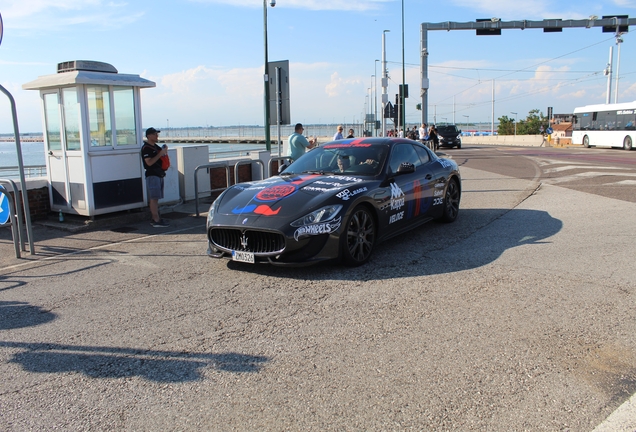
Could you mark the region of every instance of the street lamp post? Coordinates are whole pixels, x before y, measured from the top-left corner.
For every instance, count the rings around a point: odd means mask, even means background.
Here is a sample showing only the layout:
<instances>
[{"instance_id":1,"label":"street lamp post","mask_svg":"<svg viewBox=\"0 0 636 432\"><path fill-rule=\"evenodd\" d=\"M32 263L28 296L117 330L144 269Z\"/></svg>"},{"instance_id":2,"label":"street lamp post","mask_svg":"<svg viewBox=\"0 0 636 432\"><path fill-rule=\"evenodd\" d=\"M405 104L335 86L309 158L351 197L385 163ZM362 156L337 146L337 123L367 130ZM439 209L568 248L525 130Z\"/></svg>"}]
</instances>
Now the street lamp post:
<instances>
[{"instance_id":1,"label":"street lamp post","mask_svg":"<svg viewBox=\"0 0 636 432\"><path fill-rule=\"evenodd\" d=\"M380 60L376 59L374 62L374 78L375 76L374 87L375 96L374 103L374 136L376 136L377 138L378 133L378 129L376 128L377 120L377 64Z\"/></svg>"},{"instance_id":2,"label":"street lamp post","mask_svg":"<svg viewBox=\"0 0 636 432\"><path fill-rule=\"evenodd\" d=\"M516 138L517 132L517 112L511 112L511 114L515 115L514 134Z\"/></svg>"},{"instance_id":3,"label":"street lamp post","mask_svg":"<svg viewBox=\"0 0 636 432\"><path fill-rule=\"evenodd\" d=\"M615 79L615 90L614 103L618 103L618 94L619 80L620 58L621 43L623 42L622 35L620 32L616 34L617 56L616 78Z\"/></svg>"},{"instance_id":4,"label":"street lamp post","mask_svg":"<svg viewBox=\"0 0 636 432\"><path fill-rule=\"evenodd\" d=\"M469 123L469 115L464 115L462 116L467 118L466 124L466 127L468 127Z\"/></svg>"},{"instance_id":5,"label":"street lamp post","mask_svg":"<svg viewBox=\"0 0 636 432\"><path fill-rule=\"evenodd\" d=\"M382 112L381 116L382 120L382 136L386 138L386 120L384 115L388 100L387 88L388 86L387 72L386 59L386 33L391 31L389 30L383 30L382 39Z\"/></svg>"},{"instance_id":6,"label":"street lamp post","mask_svg":"<svg viewBox=\"0 0 636 432\"><path fill-rule=\"evenodd\" d=\"M404 32L404 0L402 0L402 91L401 100L402 112L401 127L404 134L406 133L405 128L405 123L406 125L405 119L406 115L405 110L405 95L406 91L405 82L405 46L404 37L405 39Z\"/></svg>"},{"instance_id":7,"label":"street lamp post","mask_svg":"<svg viewBox=\"0 0 636 432\"><path fill-rule=\"evenodd\" d=\"M270 100L269 87L268 64L268 54L267 9L267 0L263 0L264 12L264 58L265 62L264 67L264 131L266 147L266 151L271 151L270 134L270 125L269 121L270 115L269 98ZM276 0L269 0L272 7L276 6Z\"/></svg>"},{"instance_id":8,"label":"street lamp post","mask_svg":"<svg viewBox=\"0 0 636 432\"><path fill-rule=\"evenodd\" d=\"M373 123L374 123L371 130L371 136L375 136L375 122L377 106L377 103L374 103L375 100L377 100L377 89L376 82L377 84L376 75L371 76L372 80L372 84L371 95L372 99L370 102L370 113L373 117Z\"/></svg>"}]
</instances>

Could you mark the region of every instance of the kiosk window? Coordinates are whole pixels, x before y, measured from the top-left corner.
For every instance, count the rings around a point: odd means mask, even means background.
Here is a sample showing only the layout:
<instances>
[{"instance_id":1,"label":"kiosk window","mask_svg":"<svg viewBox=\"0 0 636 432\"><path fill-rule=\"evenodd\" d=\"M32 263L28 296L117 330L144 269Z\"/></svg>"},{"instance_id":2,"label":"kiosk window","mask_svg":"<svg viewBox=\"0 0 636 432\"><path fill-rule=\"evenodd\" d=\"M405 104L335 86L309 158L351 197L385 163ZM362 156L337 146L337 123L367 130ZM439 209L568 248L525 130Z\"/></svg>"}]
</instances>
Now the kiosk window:
<instances>
[{"instance_id":1,"label":"kiosk window","mask_svg":"<svg viewBox=\"0 0 636 432\"><path fill-rule=\"evenodd\" d=\"M133 93L133 89L129 87L114 87L113 91L115 118L115 122L117 141L117 146L132 145L137 145L135 123L135 110Z\"/></svg>"},{"instance_id":2,"label":"kiosk window","mask_svg":"<svg viewBox=\"0 0 636 432\"><path fill-rule=\"evenodd\" d=\"M105 146L111 146L112 131L111 122L110 97L108 86L87 86L88 112L90 131L90 147Z\"/></svg>"},{"instance_id":3,"label":"kiosk window","mask_svg":"<svg viewBox=\"0 0 636 432\"><path fill-rule=\"evenodd\" d=\"M62 91L64 114L64 128L67 150L80 150L80 118L78 97L76 88L64 88Z\"/></svg>"},{"instance_id":4,"label":"kiosk window","mask_svg":"<svg viewBox=\"0 0 636 432\"><path fill-rule=\"evenodd\" d=\"M44 95L44 103L45 119L47 142L49 151L62 150L61 144L60 131L61 133L60 124L60 114L58 97L58 93L48 93Z\"/></svg>"}]
</instances>

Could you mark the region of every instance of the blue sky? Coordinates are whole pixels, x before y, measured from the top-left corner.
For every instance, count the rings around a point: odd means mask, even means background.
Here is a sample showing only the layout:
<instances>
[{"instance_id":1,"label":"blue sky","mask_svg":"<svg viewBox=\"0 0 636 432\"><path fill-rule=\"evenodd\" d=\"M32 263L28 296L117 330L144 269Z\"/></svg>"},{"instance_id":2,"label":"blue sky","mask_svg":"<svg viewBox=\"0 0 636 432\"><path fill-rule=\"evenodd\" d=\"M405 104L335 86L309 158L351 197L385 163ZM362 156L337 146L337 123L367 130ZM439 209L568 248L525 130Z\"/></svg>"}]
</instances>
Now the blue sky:
<instances>
[{"instance_id":1,"label":"blue sky","mask_svg":"<svg viewBox=\"0 0 636 432\"><path fill-rule=\"evenodd\" d=\"M55 72L58 62L81 59L108 62L122 73L138 74L157 83L157 88L142 89L143 127L225 126L230 125L263 124L263 1L257 0L0 0L5 35L0 46L0 81L16 99L21 133L42 131L41 111L38 92L22 90L22 84ZM524 118L532 108L544 112L552 105L555 113L570 113L575 106L606 102L607 79L602 72L609 60L609 47L614 45L614 73L618 54L612 34L595 29L566 29L561 33L544 33L540 30L508 30L502 36L476 37L473 31L429 31L429 121L486 122L491 122L492 79L495 79L495 119L503 116ZM311 123L350 123L362 119L375 72L381 74L381 42L383 30L391 30L387 35L387 56L390 79L389 96L392 101L402 79L401 0L278 0L275 8L268 7L269 59L290 61L291 122ZM585 19L592 15L636 15L636 0L570 1L448 0L444 2L405 0L405 73L411 96L407 101L407 122L418 123L420 115L414 106L419 102L420 24L450 21L466 22L481 18L499 17L503 20ZM620 65L619 102L636 101L636 28L622 37ZM13 132L8 101L0 103L0 133Z\"/></svg>"}]
</instances>

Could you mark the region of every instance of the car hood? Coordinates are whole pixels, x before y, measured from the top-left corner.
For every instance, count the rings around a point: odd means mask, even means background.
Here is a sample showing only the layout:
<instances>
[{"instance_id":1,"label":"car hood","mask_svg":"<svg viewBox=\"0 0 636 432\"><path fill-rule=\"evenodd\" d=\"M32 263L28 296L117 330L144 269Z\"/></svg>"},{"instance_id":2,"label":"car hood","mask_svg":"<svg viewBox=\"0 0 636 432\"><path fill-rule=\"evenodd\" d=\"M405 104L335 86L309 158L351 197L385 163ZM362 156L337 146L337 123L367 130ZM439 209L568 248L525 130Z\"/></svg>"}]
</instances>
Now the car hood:
<instances>
[{"instance_id":1,"label":"car hood","mask_svg":"<svg viewBox=\"0 0 636 432\"><path fill-rule=\"evenodd\" d=\"M244 225L246 220L252 220L266 218L291 218L300 217L316 209L328 199L335 197L344 201L348 200L353 192L362 189L365 181L361 178L336 175L324 175L305 174L295 176L273 177L260 181L237 184L227 189L217 206L216 213L230 216L235 215Z\"/></svg>"}]
</instances>

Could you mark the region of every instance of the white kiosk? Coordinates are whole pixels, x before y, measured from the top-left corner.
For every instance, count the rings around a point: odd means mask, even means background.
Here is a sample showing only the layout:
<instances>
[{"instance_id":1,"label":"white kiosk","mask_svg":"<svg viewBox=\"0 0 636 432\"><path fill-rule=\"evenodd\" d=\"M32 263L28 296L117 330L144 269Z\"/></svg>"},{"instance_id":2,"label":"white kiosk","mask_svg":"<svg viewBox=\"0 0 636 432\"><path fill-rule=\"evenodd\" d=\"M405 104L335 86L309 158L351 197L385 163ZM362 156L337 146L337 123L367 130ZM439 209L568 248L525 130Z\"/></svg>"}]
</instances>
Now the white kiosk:
<instances>
[{"instance_id":1,"label":"white kiosk","mask_svg":"<svg viewBox=\"0 0 636 432\"><path fill-rule=\"evenodd\" d=\"M71 61L58 64L58 73L41 77L22 86L27 90L39 90L43 109L44 135L51 210L91 217L96 215L142 207L146 204L146 193L143 167L140 154L143 138L140 102L140 88L155 87L155 83L137 75L121 74L110 64L92 61Z\"/></svg>"}]
</instances>

